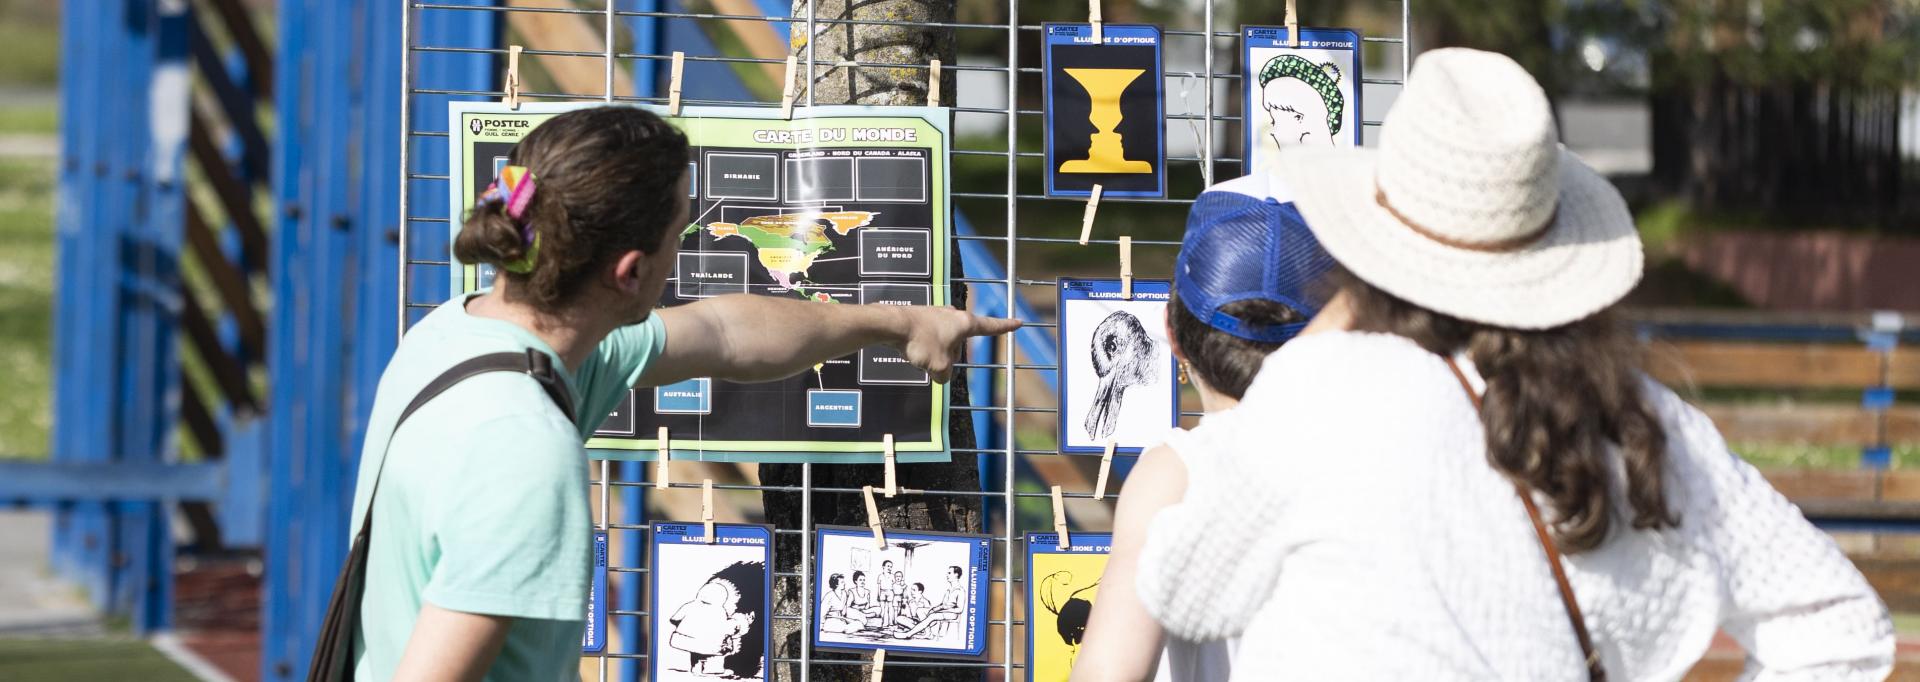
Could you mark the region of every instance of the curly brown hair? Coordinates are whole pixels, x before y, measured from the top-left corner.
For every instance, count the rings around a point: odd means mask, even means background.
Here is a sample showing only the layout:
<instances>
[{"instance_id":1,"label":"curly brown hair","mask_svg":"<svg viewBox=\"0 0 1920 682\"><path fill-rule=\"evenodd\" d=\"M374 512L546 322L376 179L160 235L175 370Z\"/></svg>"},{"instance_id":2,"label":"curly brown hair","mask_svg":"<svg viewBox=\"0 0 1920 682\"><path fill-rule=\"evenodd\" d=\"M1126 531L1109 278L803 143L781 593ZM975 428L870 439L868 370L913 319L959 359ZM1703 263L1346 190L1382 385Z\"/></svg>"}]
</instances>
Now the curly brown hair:
<instances>
[{"instance_id":1,"label":"curly brown hair","mask_svg":"<svg viewBox=\"0 0 1920 682\"><path fill-rule=\"evenodd\" d=\"M524 215L539 237L539 250L530 272L509 272L503 267L524 257L530 245L501 203L476 205L468 214L452 248L462 263L495 265L499 276L511 282L513 291L540 311L553 312L571 303L598 269L626 250L654 253L665 244L684 196L678 185L690 162L686 135L652 113L630 106L604 106L563 113L539 125L513 148L508 164L525 167L534 174L537 190Z\"/></svg>"},{"instance_id":2,"label":"curly brown hair","mask_svg":"<svg viewBox=\"0 0 1920 682\"><path fill-rule=\"evenodd\" d=\"M1639 346L1628 328L1610 310L1558 327L1538 331L1502 328L1462 320L1417 306L1344 273L1339 273L1353 308L1355 330L1398 334L1443 357L1464 350L1487 382L1480 412L1485 431L1487 459L1498 472L1550 500L1552 533L1568 554L1593 549L1606 540L1615 518L1611 490L1614 453L1622 460L1632 528L1658 529L1678 526L1661 482L1666 458L1666 433L1644 398Z\"/></svg>"}]
</instances>

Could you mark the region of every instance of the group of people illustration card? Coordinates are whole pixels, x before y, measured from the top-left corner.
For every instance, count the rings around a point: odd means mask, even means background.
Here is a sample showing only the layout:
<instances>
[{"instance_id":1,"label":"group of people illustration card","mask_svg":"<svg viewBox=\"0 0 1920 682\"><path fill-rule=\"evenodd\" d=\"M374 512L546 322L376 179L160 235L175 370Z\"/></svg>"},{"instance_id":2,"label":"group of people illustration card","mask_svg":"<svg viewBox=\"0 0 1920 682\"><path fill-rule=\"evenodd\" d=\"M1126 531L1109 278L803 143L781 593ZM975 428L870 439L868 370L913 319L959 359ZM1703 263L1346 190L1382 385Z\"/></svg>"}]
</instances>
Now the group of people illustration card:
<instances>
[{"instance_id":1,"label":"group of people illustration card","mask_svg":"<svg viewBox=\"0 0 1920 682\"><path fill-rule=\"evenodd\" d=\"M976 657L985 654L988 581L991 557L990 536L916 531L885 531L885 548L879 547L870 528L822 526L817 531L814 580L813 643L819 649L851 651L885 650L918 655Z\"/></svg>"}]
</instances>

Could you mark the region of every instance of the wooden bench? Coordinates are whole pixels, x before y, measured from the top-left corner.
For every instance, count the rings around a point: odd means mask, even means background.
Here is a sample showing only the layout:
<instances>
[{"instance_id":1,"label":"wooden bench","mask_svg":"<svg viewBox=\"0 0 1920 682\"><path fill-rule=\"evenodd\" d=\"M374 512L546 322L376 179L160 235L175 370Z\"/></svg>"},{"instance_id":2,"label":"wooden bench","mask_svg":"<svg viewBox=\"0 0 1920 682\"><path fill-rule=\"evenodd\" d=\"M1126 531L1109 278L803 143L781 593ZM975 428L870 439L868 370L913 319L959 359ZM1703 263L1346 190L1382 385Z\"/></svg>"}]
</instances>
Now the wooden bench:
<instances>
[{"instance_id":1,"label":"wooden bench","mask_svg":"<svg viewBox=\"0 0 1920 682\"><path fill-rule=\"evenodd\" d=\"M1904 392L1920 389L1920 352L1900 352L1898 342L1920 343L1914 332L1883 315L1877 320L1870 314L1802 314L1642 310L1629 315L1647 340L1646 366L1649 373L1704 409L1732 446L1773 445L1862 448L1920 443L1920 406L1895 403L1869 406L1864 398L1871 388ZM1851 470L1781 469L1763 471L1771 483L1816 523L1831 532L1893 610L1920 610L1920 497L1920 472L1865 467Z\"/></svg>"},{"instance_id":2,"label":"wooden bench","mask_svg":"<svg viewBox=\"0 0 1920 682\"><path fill-rule=\"evenodd\" d=\"M1896 341L1920 342L1920 334L1869 314L1788 314L1757 312L1638 310L1629 314L1648 340L1646 366L1650 374L1701 406L1715 421L1730 442L1854 447L1920 442L1920 406L1896 405L1872 410L1861 400L1869 388L1882 387L1896 391L1920 390L1920 353L1900 353ZM1760 396L1777 391L1781 399L1728 402L1716 397L1734 388ZM1884 353L1866 341L1877 325L1896 344Z\"/></svg>"}]
</instances>

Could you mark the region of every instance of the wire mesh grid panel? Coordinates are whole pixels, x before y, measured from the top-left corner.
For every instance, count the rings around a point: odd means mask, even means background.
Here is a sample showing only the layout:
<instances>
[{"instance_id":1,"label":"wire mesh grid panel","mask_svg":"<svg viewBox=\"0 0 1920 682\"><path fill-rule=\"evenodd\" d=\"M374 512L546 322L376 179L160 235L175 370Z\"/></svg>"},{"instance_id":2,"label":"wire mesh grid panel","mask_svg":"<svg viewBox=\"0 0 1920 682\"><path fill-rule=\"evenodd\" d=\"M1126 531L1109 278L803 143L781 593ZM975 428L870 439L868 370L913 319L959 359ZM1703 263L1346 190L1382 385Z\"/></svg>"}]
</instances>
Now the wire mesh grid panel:
<instances>
[{"instance_id":1,"label":"wire mesh grid panel","mask_svg":"<svg viewBox=\"0 0 1920 682\"><path fill-rule=\"evenodd\" d=\"M961 661L899 655L885 663L892 675L1022 679L1028 676L1024 533L1053 531L1055 507L1063 508L1072 532L1109 530L1115 498L1134 455L1113 457L1110 484L1098 456L1067 455L1058 439L1060 365L1056 345L1058 278L1118 276L1121 248L1131 248L1131 274L1145 280L1169 277L1189 204L1207 186L1242 175L1249 96L1243 26L1286 24L1281 3L1232 3L1197 0L1109 4L1108 31L1132 24L1159 25L1163 82L1164 193L1156 197L1105 196L1090 212L1087 198L1048 198L1043 130L1048 124L1042 61L1046 23L1088 23L1087 4L1075 2L850 3L821 1L523 0L442 2L409 4L404 29L400 326L403 330L477 279L459 275L448 248L459 202L448 199L458 174L450 165L449 107L455 103L496 102L507 96L510 63L520 101L733 107L777 111L788 93L797 119L826 104L923 104L934 89L950 116L949 202L953 266L939 285L977 313L1021 318L1027 326L1004 340L973 342L951 397L951 464L899 464L903 474L920 467L959 467L964 474L903 496L945 506L890 518L888 530L972 531L991 537L984 655ZM596 450L592 481L596 529L608 535L596 646L581 661L587 679L639 679L649 674L652 605L647 600L653 522L769 523L777 550L770 679L846 678L870 675L872 656L821 652L810 646L819 519L860 517L862 485L882 486L879 466L801 462L780 471L749 463L675 461L663 468ZM1408 69L1408 0L1350 3L1303 0L1297 25L1354 27L1359 34L1351 125L1370 144ZM913 31L916 50L862 44L864 30ZM1198 418L1196 398L1176 397L1185 423ZM803 76L783 93L789 57ZM773 503L798 506L784 514L768 513ZM1080 234L1087 214L1095 215L1089 235Z\"/></svg>"}]
</instances>

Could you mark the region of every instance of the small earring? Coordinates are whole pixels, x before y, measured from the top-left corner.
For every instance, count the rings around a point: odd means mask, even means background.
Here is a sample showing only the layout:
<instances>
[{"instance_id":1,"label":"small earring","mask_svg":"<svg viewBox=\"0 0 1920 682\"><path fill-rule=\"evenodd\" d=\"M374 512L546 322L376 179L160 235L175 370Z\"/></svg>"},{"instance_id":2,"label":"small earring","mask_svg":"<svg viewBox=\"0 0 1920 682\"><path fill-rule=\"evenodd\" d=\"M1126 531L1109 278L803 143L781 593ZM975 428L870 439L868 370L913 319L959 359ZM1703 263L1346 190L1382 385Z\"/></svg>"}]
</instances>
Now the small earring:
<instances>
[{"instance_id":1,"label":"small earring","mask_svg":"<svg viewBox=\"0 0 1920 682\"><path fill-rule=\"evenodd\" d=\"M1187 362L1181 362L1177 364L1177 379L1178 383L1184 385L1189 383L1189 371Z\"/></svg>"}]
</instances>

